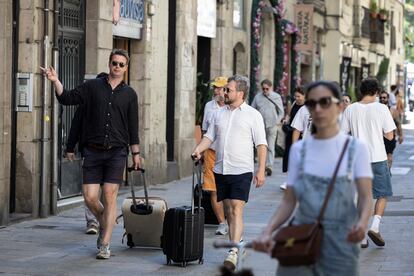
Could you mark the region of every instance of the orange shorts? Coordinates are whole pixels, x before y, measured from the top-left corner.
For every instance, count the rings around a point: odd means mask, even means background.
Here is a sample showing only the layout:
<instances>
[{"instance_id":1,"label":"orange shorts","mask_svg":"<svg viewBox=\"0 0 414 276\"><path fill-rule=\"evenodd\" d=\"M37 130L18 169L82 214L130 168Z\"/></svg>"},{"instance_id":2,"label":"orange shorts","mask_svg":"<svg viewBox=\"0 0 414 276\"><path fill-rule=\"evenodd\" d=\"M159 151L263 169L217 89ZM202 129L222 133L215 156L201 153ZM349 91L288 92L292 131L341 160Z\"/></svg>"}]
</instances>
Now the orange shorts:
<instances>
[{"instance_id":1,"label":"orange shorts","mask_svg":"<svg viewBox=\"0 0 414 276\"><path fill-rule=\"evenodd\" d=\"M204 153L204 168L203 172L204 174L204 178L203 189L209 191L216 191L216 185L213 170L215 162L215 151L211 149L207 149Z\"/></svg>"}]
</instances>

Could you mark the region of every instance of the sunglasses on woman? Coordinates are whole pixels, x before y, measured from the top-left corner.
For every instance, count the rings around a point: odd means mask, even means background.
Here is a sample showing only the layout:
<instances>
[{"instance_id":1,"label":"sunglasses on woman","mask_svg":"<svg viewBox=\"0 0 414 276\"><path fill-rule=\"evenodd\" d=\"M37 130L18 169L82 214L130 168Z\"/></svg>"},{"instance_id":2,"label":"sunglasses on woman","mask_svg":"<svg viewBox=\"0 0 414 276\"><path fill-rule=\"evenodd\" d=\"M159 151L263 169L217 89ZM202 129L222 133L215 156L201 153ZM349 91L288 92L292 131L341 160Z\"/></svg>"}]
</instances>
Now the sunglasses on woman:
<instances>
[{"instance_id":1,"label":"sunglasses on woman","mask_svg":"<svg viewBox=\"0 0 414 276\"><path fill-rule=\"evenodd\" d=\"M112 66L116 66L115 67L119 65L120 68L126 67L124 66L127 65L121 62L113 61L111 62Z\"/></svg>"},{"instance_id":2,"label":"sunglasses on woman","mask_svg":"<svg viewBox=\"0 0 414 276\"><path fill-rule=\"evenodd\" d=\"M313 110L315 109L317 104L319 104L321 108L326 109L330 107L332 103L339 103L339 101L337 98L331 97L323 97L318 100L312 100L314 99L307 100L306 99L305 104L309 110Z\"/></svg>"}]
</instances>

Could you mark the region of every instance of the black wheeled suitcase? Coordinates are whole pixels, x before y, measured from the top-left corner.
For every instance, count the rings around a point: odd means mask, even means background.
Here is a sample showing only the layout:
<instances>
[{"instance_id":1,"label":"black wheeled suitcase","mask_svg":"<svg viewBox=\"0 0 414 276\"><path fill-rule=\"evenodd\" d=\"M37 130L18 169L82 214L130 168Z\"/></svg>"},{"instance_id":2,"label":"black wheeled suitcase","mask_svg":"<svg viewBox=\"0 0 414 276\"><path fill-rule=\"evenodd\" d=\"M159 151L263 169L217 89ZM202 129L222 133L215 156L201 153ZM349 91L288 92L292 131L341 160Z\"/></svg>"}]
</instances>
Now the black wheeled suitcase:
<instances>
[{"instance_id":1,"label":"black wheeled suitcase","mask_svg":"<svg viewBox=\"0 0 414 276\"><path fill-rule=\"evenodd\" d=\"M191 206L184 206L175 208L171 208L166 211L163 225L162 246L163 252L166 256L168 265L172 262L179 263L184 267L190 262L198 260L199 264L203 263L204 228L204 210L201 206L201 199L199 199L197 207L194 207L194 193L192 192L191 202ZM195 177L196 173L199 185L201 181L200 164L193 164L193 172L192 191L194 189Z\"/></svg>"}]
</instances>

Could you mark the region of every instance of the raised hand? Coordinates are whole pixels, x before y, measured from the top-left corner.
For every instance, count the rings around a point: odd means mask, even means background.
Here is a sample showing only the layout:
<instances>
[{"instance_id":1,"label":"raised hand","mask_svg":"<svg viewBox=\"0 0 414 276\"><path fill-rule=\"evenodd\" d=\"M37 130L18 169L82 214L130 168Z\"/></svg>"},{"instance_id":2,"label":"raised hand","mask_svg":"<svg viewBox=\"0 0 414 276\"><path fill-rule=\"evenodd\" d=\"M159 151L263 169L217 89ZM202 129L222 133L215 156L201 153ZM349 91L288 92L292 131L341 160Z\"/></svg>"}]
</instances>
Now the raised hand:
<instances>
[{"instance_id":1,"label":"raised hand","mask_svg":"<svg viewBox=\"0 0 414 276\"><path fill-rule=\"evenodd\" d=\"M44 76L49 80L52 82L56 82L58 80L58 76L55 70L51 65L49 68L38 67L42 70Z\"/></svg>"}]
</instances>

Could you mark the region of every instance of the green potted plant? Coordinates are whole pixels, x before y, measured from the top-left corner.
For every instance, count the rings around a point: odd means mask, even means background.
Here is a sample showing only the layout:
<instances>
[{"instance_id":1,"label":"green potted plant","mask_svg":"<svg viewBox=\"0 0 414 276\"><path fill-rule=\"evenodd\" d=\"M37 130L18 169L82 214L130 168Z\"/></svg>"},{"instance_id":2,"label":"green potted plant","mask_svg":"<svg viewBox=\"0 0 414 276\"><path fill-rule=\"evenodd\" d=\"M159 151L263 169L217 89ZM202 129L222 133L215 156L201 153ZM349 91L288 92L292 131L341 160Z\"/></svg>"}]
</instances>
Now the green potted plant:
<instances>
[{"instance_id":1,"label":"green potted plant","mask_svg":"<svg viewBox=\"0 0 414 276\"><path fill-rule=\"evenodd\" d=\"M383 8L379 10L378 15L380 19L381 20L385 22L386 20L387 22L388 16L388 11L385 9Z\"/></svg>"},{"instance_id":2,"label":"green potted plant","mask_svg":"<svg viewBox=\"0 0 414 276\"><path fill-rule=\"evenodd\" d=\"M372 18L377 18L378 12L378 8L376 0L372 0L370 3L370 13Z\"/></svg>"}]
</instances>

